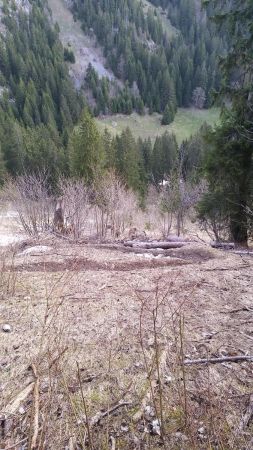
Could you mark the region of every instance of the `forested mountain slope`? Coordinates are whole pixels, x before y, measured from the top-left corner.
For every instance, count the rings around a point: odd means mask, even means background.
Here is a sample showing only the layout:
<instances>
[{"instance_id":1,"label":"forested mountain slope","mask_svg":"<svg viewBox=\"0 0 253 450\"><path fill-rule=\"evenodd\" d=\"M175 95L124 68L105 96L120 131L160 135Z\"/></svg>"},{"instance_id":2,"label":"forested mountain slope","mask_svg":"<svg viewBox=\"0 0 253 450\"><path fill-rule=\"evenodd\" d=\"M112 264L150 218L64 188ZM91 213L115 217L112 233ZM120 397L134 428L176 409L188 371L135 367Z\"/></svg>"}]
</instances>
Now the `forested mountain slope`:
<instances>
[{"instance_id":1,"label":"forested mountain slope","mask_svg":"<svg viewBox=\"0 0 253 450\"><path fill-rule=\"evenodd\" d=\"M71 8L75 18L80 19L84 32L93 34L102 48L108 64L115 75L129 86L131 93L135 91L135 96L139 95L144 104L152 111L163 112L168 105L172 112L179 106L189 106L192 101L193 92L197 88L202 88L207 98L205 105L209 105L211 89L219 87L218 57L224 50L225 45L221 37L217 35L211 22L206 20L206 14L201 11L198 4L190 0L170 1L155 0L151 3L166 9L154 10L153 6L148 9L148 1L130 0L121 1L109 0L73 0ZM165 22L172 24L177 32L167 33Z\"/></svg>"},{"instance_id":2,"label":"forested mountain slope","mask_svg":"<svg viewBox=\"0 0 253 450\"><path fill-rule=\"evenodd\" d=\"M78 96L70 80L67 67L64 61L64 51L58 36L58 30L51 25L50 15L46 2L39 0L30 1L26 0L18 3L4 1L2 8L2 14L3 32L0 37L0 147L8 170L14 173L19 172L24 165L27 169L37 167L47 159L49 164L54 167L56 162L61 167L60 158L62 146L66 140L68 132L77 121L79 117L83 102Z\"/></svg>"}]
</instances>

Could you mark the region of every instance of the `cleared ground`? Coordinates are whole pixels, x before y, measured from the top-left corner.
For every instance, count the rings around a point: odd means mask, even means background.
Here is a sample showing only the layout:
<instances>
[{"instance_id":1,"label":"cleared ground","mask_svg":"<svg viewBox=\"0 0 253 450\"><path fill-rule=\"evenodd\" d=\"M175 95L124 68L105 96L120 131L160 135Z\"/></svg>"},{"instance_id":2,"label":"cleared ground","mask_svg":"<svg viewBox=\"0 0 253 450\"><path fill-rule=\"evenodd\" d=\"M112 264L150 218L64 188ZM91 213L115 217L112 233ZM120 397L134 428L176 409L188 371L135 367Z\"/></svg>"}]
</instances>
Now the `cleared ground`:
<instances>
[{"instance_id":1,"label":"cleared ground","mask_svg":"<svg viewBox=\"0 0 253 450\"><path fill-rule=\"evenodd\" d=\"M165 448L169 450L252 449L252 423L247 418L253 386L253 363L249 361L187 366L182 363L187 359L253 355L252 294L253 263L252 258L214 250L202 243L193 243L182 249L172 250L170 256L157 258L102 248L94 244L76 244L50 237L40 242L27 242L1 255L2 266L0 280L1 285L0 318L1 329L0 378L1 397L0 404L2 448L30 448L31 439L35 437L38 449L124 449L128 450ZM11 332L2 331L3 324L10 324ZM38 243L47 247L42 255ZM14 445L21 442L23 446Z\"/></svg>"},{"instance_id":2,"label":"cleared ground","mask_svg":"<svg viewBox=\"0 0 253 450\"><path fill-rule=\"evenodd\" d=\"M127 127L129 127L136 138L140 137L144 139L149 138L153 139L167 131L175 134L179 143L193 135L197 132L203 123L207 123L212 126L219 121L219 116L220 110L217 108L213 108L206 110L202 110L191 108L187 109L180 107L173 123L167 126L161 126L161 115L156 114L141 116L135 113L129 116L125 116L120 114L97 119L97 124L102 131L105 127L114 135L119 134Z\"/></svg>"}]
</instances>

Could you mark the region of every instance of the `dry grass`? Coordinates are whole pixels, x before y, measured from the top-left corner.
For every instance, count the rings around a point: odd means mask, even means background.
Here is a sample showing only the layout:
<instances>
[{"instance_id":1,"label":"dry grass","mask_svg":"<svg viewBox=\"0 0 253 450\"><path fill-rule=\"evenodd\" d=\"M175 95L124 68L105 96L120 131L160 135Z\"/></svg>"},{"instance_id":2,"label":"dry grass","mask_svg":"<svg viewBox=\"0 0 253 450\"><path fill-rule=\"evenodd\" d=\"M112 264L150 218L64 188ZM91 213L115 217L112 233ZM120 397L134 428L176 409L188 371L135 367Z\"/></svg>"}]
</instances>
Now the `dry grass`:
<instances>
[{"instance_id":1,"label":"dry grass","mask_svg":"<svg viewBox=\"0 0 253 450\"><path fill-rule=\"evenodd\" d=\"M239 433L240 421L247 408L252 387L252 363L248 362L189 367L182 364L184 357L192 358L253 353L251 306L252 260L242 261L238 255L226 254L193 244L185 260L185 249L177 251L177 261L172 257L154 262L136 256L94 247L69 244L57 239L49 242L51 250L43 256L38 254L6 254L1 276L2 286L6 286L0 305L0 324L9 323L13 330L9 333L1 332L1 384L2 448L75 449L157 449L161 447L170 449L251 449L251 425ZM13 413L8 412L20 394L21 402ZM87 261L86 267L78 265L80 259ZM53 263L58 263L58 270L50 270Z\"/></svg>"}]
</instances>

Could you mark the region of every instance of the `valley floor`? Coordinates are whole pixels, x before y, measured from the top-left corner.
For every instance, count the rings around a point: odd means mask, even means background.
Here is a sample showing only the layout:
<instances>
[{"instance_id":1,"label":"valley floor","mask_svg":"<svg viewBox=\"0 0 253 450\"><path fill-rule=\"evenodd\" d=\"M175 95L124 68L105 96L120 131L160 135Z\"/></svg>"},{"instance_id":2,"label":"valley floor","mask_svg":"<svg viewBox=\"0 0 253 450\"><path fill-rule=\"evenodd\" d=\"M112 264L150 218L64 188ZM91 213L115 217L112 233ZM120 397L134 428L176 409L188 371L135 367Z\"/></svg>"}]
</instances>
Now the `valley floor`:
<instances>
[{"instance_id":1,"label":"valley floor","mask_svg":"<svg viewBox=\"0 0 253 450\"><path fill-rule=\"evenodd\" d=\"M100 118L97 121L98 127L103 130L103 129L107 128L112 135L120 134L126 127L130 128L135 138L140 138L144 139L150 138L154 141L157 136L161 135L167 131L175 134L179 144L184 140L189 138L198 132L201 126L206 122L208 125L213 126L219 122L219 116L220 112L219 108L213 108L205 110L201 110L193 108L179 108L175 118L172 124L165 126L160 125L162 116L156 113L149 115L141 116L135 113L129 116L119 114Z\"/></svg>"},{"instance_id":2,"label":"valley floor","mask_svg":"<svg viewBox=\"0 0 253 450\"><path fill-rule=\"evenodd\" d=\"M0 308L1 338L0 373L2 449L12 448L27 449L34 437L38 449L158 449L161 445L168 449L252 449L252 410L253 362L248 361L184 365L185 359L243 356L253 355L252 293L253 259L211 249L205 244L193 243L182 249L172 250L170 256L155 258L102 248L94 244L71 244L64 240L49 237L40 243L28 242L1 253L2 269L0 273L1 293ZM4 332L2 328L5 323L11 326L10 332Z\"/></svg>"}]
</instances>

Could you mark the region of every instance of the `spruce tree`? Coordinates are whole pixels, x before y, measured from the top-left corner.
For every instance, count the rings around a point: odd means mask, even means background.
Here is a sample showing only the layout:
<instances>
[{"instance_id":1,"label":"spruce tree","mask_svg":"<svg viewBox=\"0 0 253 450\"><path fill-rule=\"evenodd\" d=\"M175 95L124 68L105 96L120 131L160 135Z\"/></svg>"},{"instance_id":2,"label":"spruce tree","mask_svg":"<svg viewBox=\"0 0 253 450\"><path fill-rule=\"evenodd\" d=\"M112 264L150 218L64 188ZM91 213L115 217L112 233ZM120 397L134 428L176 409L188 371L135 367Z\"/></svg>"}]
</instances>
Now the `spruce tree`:
<instances>
[{"instance_id":1,"label":"spruce tree","mask_svg":"<svg viewBox=\"0 0 253 450\"><path fill-rule=\"evenodd\" d=\"M88 182L92 182L94 178L104 166L105 162L105 157L100 135L99 133L94 119L86 109L83 114L80 122L74 129L70 137L69 147L70 169L73 176L83 178Z\"/></svg>"},{"instance_id":2,"label":"spruce tree","mask_svg":"<svg viewBox=\"0 0 253 450\"><path fill-rule=\"evenodd\" d=\"M202 220L212 217L214 209L219 212L218 219L228 223L228 237L233 239L237 245L247 245L248 235L252 231L247 211L253 210L253 121L253 32L252 24L253 16L253 4L251 0L236 0L229 2L222 0L215 0L215 4L217 13L215 18L217 22L226 26L231 36L231 44L230 51L223 59L221 65L223 77L223 87L219 94L224 98L223 111L221 125L208 135L210 150L206 164L206 174L209 185L209 193L205 196L200 205L200 216Z\"/></svg>"}]
</instances>

